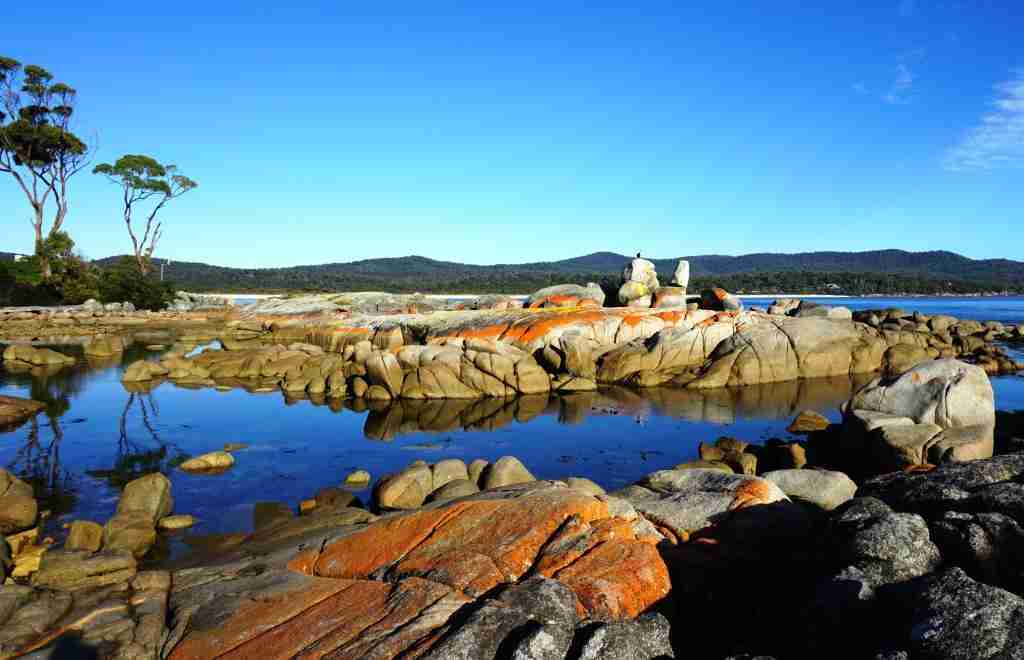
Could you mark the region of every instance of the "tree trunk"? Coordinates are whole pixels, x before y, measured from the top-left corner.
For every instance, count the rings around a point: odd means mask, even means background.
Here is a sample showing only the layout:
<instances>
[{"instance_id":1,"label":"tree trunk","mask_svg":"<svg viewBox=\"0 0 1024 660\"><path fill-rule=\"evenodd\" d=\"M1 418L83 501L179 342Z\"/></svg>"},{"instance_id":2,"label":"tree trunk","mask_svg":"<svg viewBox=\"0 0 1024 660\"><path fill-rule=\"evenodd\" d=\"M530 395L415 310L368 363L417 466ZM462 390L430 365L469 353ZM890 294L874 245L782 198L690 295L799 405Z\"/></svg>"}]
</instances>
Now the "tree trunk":
<instances>
[{"instance_id":1,"label":"tree trunk","mask_svg":"<svg viewBox=\"0 0 1024 660\"><path fill-rule=\"evenodd\" d=\"M137 253L136 257L140 273L144 276L148 275L151 268L148 258L141 254Z\"/></svg>"},{"instance_id":2,"label":"tree trunk","mask_svg":"<svg viewBox=\"0 0 1024 660\"><path fill-rule=\"evenodd\" d=\"M41 277L45 281L52 279L52 270L49 257L44 250L44 243L42 233L43 209L37 208L35 211L36 218L34 223L35 235L35 253L39 264Z\"/></svg>"}]
</instances>

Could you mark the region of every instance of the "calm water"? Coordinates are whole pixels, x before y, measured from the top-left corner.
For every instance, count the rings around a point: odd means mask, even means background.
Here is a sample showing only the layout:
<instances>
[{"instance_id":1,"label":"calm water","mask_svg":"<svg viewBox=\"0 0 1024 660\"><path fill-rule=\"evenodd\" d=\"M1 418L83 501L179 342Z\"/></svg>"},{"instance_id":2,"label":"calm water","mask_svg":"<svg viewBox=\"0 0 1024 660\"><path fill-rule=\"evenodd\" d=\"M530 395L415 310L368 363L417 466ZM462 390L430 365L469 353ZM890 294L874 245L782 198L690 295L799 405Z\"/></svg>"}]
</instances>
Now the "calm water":
<instances>
[{"instance_id":1,"label":"calm water","mask_svg":"<svg viewBox=\"0 0 1024 660\"><path fill-rule=\"evenodd\" d=\"M909 312L918 311L927 315L945 314L961 318L1017 324L1024 323L1024 296L993 296L989 297L895 297L825 298L811 297L807 299L824 304L847 306L852 310L899 308ZM743 298L745 304L766 307L772 302L773 298Z\"/></svg>"},{"instance_id":2,"label":"calm water","mask_svg":"<svg viewBox=\"0 0 1024 660\"><path fill-rule=\"evenodd\" d=\"M46 413L14 430L0 432L0 465L31 480L54 513L51 530L76 517L104 521L113 514L121 484L136 476L159 469L172 478L176 512L194 514L200 521L195 533L251 530L253 503L277 500L295 506L320 488L337 484L354 468L368 469L375 478L420 458L432 462L447 457L495 459L505 454L516 454L540 478L587 476L609 489L623 486L654 470L695 458L698 443L726 434L757 442L786 435L784 428L797 411L810 407L838 420L837 408L860 383L847 380L812 381L707 393L670 389L649 390L639 393L621 387L565 397L525 397L510 401L403 402L373 409L352 409L352 403L286 399L281 393L252 394L243 390L185 389L166 382L148 394L127 392L119 380L122 366L147 354L135 346L120 360L100 364L81 358L77 367L49 375L0 372L0 393L34 398L48 403ZM1024 321L1024 299L871 299L835 300L856 309L893 306L988 320ZM236 454L236 465L224 474L213 476L188 475L173 467L182 457L220 449L227 442L246 442L250 447ZM1024 409L1024 378L1013 376L993 380L999 409Z\"/></svg>"}]
</instances>

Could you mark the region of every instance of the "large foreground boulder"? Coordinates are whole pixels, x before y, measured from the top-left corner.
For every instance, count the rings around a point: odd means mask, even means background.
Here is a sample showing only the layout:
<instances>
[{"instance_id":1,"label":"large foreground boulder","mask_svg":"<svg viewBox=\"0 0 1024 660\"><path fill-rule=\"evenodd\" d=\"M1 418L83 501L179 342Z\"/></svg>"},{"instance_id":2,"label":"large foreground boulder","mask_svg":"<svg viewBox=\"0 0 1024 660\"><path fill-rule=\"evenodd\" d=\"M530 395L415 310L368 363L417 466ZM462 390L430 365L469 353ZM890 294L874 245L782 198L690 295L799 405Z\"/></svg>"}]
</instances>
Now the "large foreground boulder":
<instances>
[{"instance_id":1,"label":"large foreground boulder","mask_svg":"<svg viewBox=\"0 0 1024 660\"><path fill-rule=\"evenodd\" d=\"M893 640L894 644L901 644L909 653L909 657L925 660L976 660L1024 657L1024 599L1005 590L973 580L956 566L906 585L894 591L893 599L899 605L896 609L908 618L903 640Z\"/></svg>"},{"instance_id":2,"label":"large foreground boulder","mask_svg":"<svg viewBox=\"0 0 1024 660\"><path fill-rule=\"evenodd\" d=\"M993 452L995 418L994 395L988 376L980 367L951 359L925 361L894 379L878 378L859 390L844 407L844 438L848 446L868 448L883 468L898 469L911 465L934 464L945 461L963 461L991 457Z\"/></svg>"},{"instance_id":3,"label":"large foreground boulder","mask_svg":"<svg viewBox=\"0 0 1024 660\"><path fill-rule=\"evenodd\" d=\"M595 648L618 648L623 641L600 643L619 630L612 627L597 639L584 622L630 622L669 594L668 571L644 525L620 507L613 512L607 501L555 483L537 482L488 492L358 524L246 547L210 565L177 573L171 600L173 628L167 638L171 658L246 657L280 657L389 658L407 655L436 658L513 657L564 658L570 646L588 644ZM667 630L650 621L634 630L652 633L651 646L667 638Z\"/></svg>"},{"instance_id":4,"label":"large foreground boulder","mask_svg":"<svg viewBox=\"0 0 1024 660\"><path fill-rule=\"evenodd\" d=\"M641 513L661 529L666 530L679 539L686 539L693 532L723 521L733 512L744 508L790 501L776 484L758 477L730 474L714 469L697 468L659 471L649 475L639 482L613 494L627 500Z\"/></svg>"}]
</instances>

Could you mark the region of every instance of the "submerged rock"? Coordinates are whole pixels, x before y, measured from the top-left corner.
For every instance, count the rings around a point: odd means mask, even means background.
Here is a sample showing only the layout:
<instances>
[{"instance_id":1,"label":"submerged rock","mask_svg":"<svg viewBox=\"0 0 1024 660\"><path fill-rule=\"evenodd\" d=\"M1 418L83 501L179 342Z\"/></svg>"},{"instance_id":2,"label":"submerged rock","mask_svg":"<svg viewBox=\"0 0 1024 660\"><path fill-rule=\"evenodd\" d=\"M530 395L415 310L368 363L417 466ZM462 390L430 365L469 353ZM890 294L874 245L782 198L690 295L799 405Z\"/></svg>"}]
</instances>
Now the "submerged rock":
<instances>
[{"instance_id":1,"label":"submerged rock","mask_svg":"<svg viewBox=\"0 0 1024 660\"><path fill-rule=\"evenodd\" d=\"M203 472L224 470L234 465L235 460L231 453L224 451L214 451L187 460L180 464L179 468L185 471L192 472Z\"/></svg>"}]
</instances>

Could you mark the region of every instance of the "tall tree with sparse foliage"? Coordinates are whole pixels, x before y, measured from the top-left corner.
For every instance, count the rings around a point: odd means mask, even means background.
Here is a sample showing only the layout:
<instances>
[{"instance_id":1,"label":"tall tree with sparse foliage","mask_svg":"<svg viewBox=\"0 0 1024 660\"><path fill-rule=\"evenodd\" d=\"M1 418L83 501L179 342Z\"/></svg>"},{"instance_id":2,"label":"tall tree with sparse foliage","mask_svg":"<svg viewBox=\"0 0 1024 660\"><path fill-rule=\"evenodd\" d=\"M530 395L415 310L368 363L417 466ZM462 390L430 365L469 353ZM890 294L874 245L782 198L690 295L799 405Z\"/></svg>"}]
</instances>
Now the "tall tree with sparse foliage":
<instances>
[{"instance_id":1,"label":"tall tree with sparse foliage","mask_svg":"<svg viewBox=\"0 0 1024 660\"><path fill-rule=\"evenodd\" d=\"M152 157L141 155L124 155L112 165L104 163L95 167L93 173L104 175L123 189L123 217L133 245L134 255L140 272L144 275L150 271L152 255L163 232L162 220L157 220L157 213L170 201L197 187L196 182L178 173L176 166L162 164ZM144 230L140 239L132 223L132 216L137 204L151 199L157 200L146 217Z\"/></svg>"},{"instance_id":2,"label":"tall tree with sparse foliage","mask_svg":"<svg viewBox=\"0 0 1024 660\"><path fill-rule=\"evenodd\" d=\"M42 67L22 64L10 58L0 56L0 171L13 178L26 196L33 211L31 222L34 229L35 247L43 279L48 279L53 275L49 259L43 249L46 239L61 230L69 208L69 183L72 177L89 164L90 147L70 130L77 90L65 84L53 81L53 75ZM56 208L48 231L44 231L46 209L51 201Z\"/></svg>"}]
</instances>

